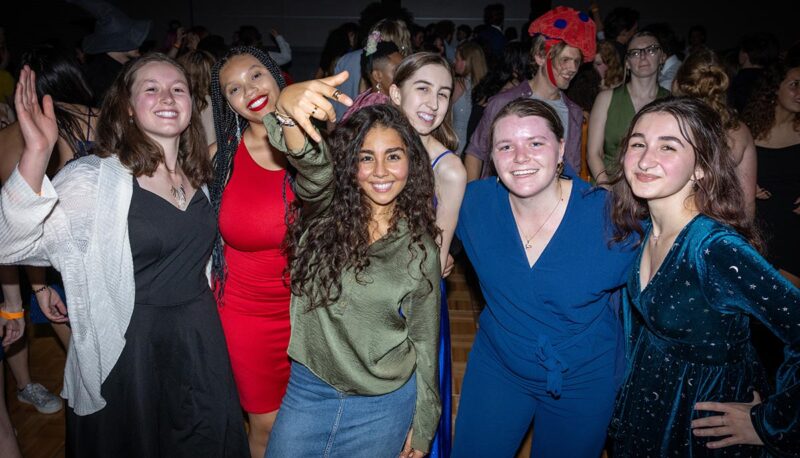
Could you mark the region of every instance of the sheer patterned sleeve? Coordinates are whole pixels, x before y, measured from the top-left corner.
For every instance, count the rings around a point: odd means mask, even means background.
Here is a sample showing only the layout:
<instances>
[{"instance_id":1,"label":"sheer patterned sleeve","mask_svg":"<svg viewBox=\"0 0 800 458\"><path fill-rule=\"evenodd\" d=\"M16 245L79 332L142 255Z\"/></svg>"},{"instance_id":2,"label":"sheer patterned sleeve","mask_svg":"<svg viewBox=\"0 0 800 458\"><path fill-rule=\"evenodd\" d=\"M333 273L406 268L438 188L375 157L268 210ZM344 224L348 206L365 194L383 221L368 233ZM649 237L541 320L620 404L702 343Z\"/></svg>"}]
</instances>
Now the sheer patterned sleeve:
<instances>
[{"instance_id":1,"label":"sheer patterned sleeve","mask_svg":"<svg viewBox=\"0 0 800 458\"><path fill-rule=\"evenodd\" d=\"M44 178L40 194L35 194L16 168L0 192L0 264L53 265L60 250L67 246L76 246L85 249L91 227L91 222L96 191L96 168L70 164L51 182L47 177Z\"/></svg>"},{"instance_id":2,"label":"sheer patterned sleeve","mask_svg":"<svg viewBox=\"0 0 800 458\"><path fill-rule=\"evenodd\" d=\"M273 115L266 115L264 121L272 146L286 154L288 160L298 173L295 182L295 194L303 203L303 212L308 217L313 217L323 212L330 204L333 194L333 164L327 146L324 140L319 143L314 143L306 135L306 141L303 147L297 152L288 151L280 124Z\"/></svg>"},{"instance_id":3,"label":"sheer patterned sleeve","mask_svg":"<svg viewBox=\"0 0 800 458\"><path fill-rule=\"evenodd\" d=\"M785 343L784 360L778 371L776 381L776 393L751 410L751 418L757 433L771 453L781 456L797 456L800 452L800 291L787 280L739 235L728 231L718 231L708 236L697 255L698 261L697 267L704 282L706 294L710 303L723 312L735 313L744 312L756 318L767 326L769 330Z\"/></svg>"}]
</instances>

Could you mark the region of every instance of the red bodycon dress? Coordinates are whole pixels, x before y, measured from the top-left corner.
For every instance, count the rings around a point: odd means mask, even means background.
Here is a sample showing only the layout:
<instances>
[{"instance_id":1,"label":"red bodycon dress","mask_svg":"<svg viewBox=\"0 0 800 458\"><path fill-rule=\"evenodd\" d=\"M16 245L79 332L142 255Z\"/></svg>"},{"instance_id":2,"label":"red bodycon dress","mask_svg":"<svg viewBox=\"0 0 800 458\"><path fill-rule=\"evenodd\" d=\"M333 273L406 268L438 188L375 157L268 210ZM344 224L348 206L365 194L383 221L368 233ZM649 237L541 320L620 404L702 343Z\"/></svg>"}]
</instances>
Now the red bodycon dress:
<instances>
[{"instance_id":1,"label":"red bodycon dress","mask_svg":"<svg viewBox=\"0 0 800 458\"><path fill-rule=\"evenodd\" d=\"M285 219L286 205L295 198L288 183L286 170L269 171L255 163L242 140L233 161L233 174L222 195L219 218L219 228L225 244L224 251L227 273L222 302L219 310L242 407L249 413L258 414L274 411L279 407L289 379L290 367L287 351L290 334L290 317L289 313L290 291L282 276L287 263L281 249L286 229Z\"/></svg>"}]
</instances>

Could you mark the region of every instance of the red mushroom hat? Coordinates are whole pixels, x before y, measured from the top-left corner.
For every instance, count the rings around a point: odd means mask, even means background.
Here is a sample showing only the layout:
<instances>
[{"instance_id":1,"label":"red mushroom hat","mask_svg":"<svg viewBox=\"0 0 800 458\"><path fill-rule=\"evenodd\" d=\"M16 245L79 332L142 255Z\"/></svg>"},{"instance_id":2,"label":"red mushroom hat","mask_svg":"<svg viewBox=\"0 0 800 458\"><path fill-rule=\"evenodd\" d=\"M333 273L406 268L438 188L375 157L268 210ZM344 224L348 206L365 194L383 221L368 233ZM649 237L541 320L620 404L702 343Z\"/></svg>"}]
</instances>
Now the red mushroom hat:
<instances>
[{"instance_id":1,"label":"red mushroom hat","mask_svg":"<svg viewBox=\"0 0 800 458\"><path fill-rule=\"evenodd\" d=\"M587 14L568 7L558 6L544 14L531 23L528 31L531 36L539 34L546 36L546 48L548 52L551 47L559 41L563 41L568 45L579 49L583 55L584 62L589 62L593 60L596 53L596 27L594 22Z\"/></svg>"}]
</instances>

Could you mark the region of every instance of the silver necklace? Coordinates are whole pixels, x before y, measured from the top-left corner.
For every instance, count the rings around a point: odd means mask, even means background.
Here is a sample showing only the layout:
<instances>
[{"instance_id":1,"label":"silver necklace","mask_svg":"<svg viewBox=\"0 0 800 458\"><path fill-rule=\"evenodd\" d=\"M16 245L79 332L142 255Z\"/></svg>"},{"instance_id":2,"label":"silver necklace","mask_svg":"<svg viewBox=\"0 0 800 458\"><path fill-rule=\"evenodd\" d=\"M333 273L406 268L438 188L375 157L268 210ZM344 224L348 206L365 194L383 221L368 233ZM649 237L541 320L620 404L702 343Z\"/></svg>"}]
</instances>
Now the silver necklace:
<instances>
[{"instance_id":1,"label":"silver necklace","mask_svg":"<svg viewBox=\"0 0 800 458\"><path fill-rule=\"evenodd\" d=\"M182 211L186 205L186 194L185 189L182 182L177 189L171 182L170 185L170 191L178 206Z\"/></svg>"},{"instance_id":2,"label":"silver necklace","mask_svg":"<svg viewBox=\"0 0 800 458\"><path fill-rule=\"evenodd\" d=\"M527 237L520 227L520 230L526 239L525 245L524 246L526 250L532 248L531 242L536 235L541 231L544 226L549 220L559 206L563 199L563 189L559 182L559 198L555 205L544 221L535 232L531 237Z\"/></svg>"},{"instance_id":3,"label":"silver necklace","mask_svg":"<svg viewBox=\"0 0 800 458\"><path fill-rule=\"evenodd\" d=\"M181 183L177 189L172 181L171 177L169 178L170 186L170 192L172 196L175 200L179 208L179 209L183 210L186 205L186 194L185 189L182 182L182 178L178 174L178 178L181 179ZM175 169L170 170L164 162L164 166L167 171L169 175L177 175L178 170L177 163Z\"/></svg>"}]
</instances>

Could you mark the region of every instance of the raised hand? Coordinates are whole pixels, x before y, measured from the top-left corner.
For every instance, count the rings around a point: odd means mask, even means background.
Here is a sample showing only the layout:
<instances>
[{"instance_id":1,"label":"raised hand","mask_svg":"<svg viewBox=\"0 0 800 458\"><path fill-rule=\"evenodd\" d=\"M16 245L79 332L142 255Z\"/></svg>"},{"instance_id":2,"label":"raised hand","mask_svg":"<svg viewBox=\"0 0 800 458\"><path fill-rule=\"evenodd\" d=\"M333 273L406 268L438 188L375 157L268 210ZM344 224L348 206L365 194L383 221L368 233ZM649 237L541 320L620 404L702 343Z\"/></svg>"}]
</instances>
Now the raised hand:
<instances>
[{"instance_id":1,"label":"raised hand","mask_svg":"<svg viewBox=\"0 0 800 458\"><path fill-rule=\"evenodd\" d=\"M722 413L722 415L711 416L693 420L691 424L694 436L709 436L720 437L722 439L706 443L708 448L716 449L738 444L763 445L763 443L757 434L751 420L750 411L754 406L761 403L760 395L754 391L752 402L746 403L699 402L695 404L695 410L702 411L710 411Z\"/></svg>"},{"instance_id":2,"label":"raised hand","mask_svg":"<svg viewBox=\"0 0 800 458\"><path fill-rule=\"evenodd\" d=\"M35 192L40 192L42 183L53 148L58 138L58 129L54 111L53 99L48 95L44 95L41 106L39 105L35 85L36 78L35 73L26 65L21 72L15 95L15 106L20 127L24 140L24 148L19 164L19 172Z\"/></svg>"},{"instance_id":3,"label":"raised hand","mask_svg":"<svg viewBox=\"0 0 800 458\"><path fill-rule=\"evenodd\" d=\"M282 90L277 102L276 109L278 113L292 118L299 127L312 139L317 142L321 141L321 137L311 122L311 118L334 122L337 118L332 104L328 99L336 100L347 106L353 105L352 99L335 88L346 81L349 75L346 70L336 75L320 79L308 81L291 85Z\"/></svg>"}]
</instances>

